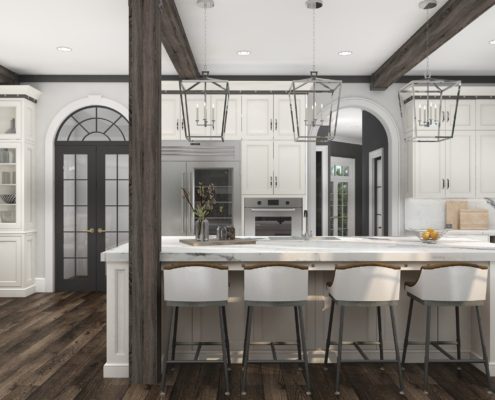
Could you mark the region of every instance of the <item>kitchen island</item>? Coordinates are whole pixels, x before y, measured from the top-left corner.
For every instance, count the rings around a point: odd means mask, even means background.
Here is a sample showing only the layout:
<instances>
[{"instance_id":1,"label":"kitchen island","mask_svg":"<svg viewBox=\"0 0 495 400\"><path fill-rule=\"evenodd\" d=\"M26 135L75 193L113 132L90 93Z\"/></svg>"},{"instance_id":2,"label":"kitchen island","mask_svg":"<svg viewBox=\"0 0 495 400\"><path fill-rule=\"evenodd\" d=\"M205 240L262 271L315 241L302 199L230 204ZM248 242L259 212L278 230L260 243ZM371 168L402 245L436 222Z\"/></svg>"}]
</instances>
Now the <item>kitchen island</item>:
<instances>
[{"instance_id":1,"label":"kitchen island","mask_svg":"<svg viewBox=\"0 0 495 400\"><path fill-rule=\"evenodd\" d=\"M306 240L299 238L257 238L257 243L251 245L209 246L193 247L180 242L181 237L162 237L162 247L160 259L163 263L200 261L217 262L228 265L230 286L227 314L233 363L240 361L244 329L243 282L242 263L276 261L306 263L310 267L309 297L305 312L308 347L311 362L322 362L329 314L327 307L326 283L331 277L336 263L364 261L378 261L399 264L403 270L402 279L412 278L425 263L450 261L474 262L490 266L487 302L482 308L483 326L489 353L491 375L495 375L495 296L490 296L490 292L495 294L495 245L472 238L443 238L436 244L424 244L414 237L317 237ZM128 245L124 244L102 254L102 261L106 262L107 286L107 361L104 368L104 377L127 377L129 365L129 292ZM294 341L292 310L263 309L254 311L253 340L258 341ZM218 341L217 323L215 310L206 309L188 310L181 313L178 335L181 341ZM375 340L377 335L376 313L357 308L349 311L346 323L346 340ZM461 339L464 357L480 356L478 334L471 321L471 310L467 307L461 311ZM439 308L434 311L432 323L432 340L451 340L456 336L453 310ZM411 338L420 338L424 333L424 309L417 307L413 315ZM404 291L397 311L399 338L402 342L407 314L407 299ZM393 346L390 326L384 325L385 356L392 353ZM422 347L412 347L408 355L408 362L421 362L423 355ZM295 346L283 346L277 352L280 357L294 357L296 352ZM272 356L271 348L260 347L254 351L253 357L266 358ZM190 347L178 348L177 358L186 358L194 356L194 349ZM202 357L218 357L220 349L212 348L202 351ZM347 357L358 357L354 350L344 351ZM369 352L371 356L379 352L372 345ZM431 358L440 357L438 353L432 351ZM164 312L164 321L168 319L169 313ZM335 355L331 352L332 361Z\"/></svg>"}]
</instances>

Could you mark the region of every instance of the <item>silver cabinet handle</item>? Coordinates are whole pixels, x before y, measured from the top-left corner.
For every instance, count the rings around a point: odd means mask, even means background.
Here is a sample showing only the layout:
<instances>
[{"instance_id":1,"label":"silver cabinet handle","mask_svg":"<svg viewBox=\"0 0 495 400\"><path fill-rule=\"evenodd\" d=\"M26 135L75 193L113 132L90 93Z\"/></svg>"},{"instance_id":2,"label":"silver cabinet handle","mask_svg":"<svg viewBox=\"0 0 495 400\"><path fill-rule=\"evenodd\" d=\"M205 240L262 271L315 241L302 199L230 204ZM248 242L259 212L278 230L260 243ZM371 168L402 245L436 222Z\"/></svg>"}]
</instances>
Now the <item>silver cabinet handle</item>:
<instances>
[{"instance_id":1,"label":"silver cabinet handle","mask_svg":"<svg viewBox=\"0 0 495 400\"><path fill-rule=\"evenodd\" d=\"M177 119L176 124L176 129L179 130L179 119Z\"/></svg>"},{"instance_id":2,"label":"silver cabinet handle","mask_svg":"<svg viewBox=\"0 0 495 400\"><path fill-rule=\"evenodd\" d=\"M278 119L275 119L275 130L278 130Z\"/></svg>"},{"instance_id":3,"label":"silver cabinet handle","mask_svg":"<svg viewBox=\"0 0 495 400\"><path fill-rule=\"evenodd\" d=\"M273 187L273 177L270 177L270 179L269 183L270 187Z\"/></svg>"},{"instance_id":4,"label":"silver cabinet handle","mask_svg":"<svg viewBox=\"0 0 495 400\"><path fill-rule=\"evenodd\" d=\"M270 130L273 131L273 119L270 119Z\"/></svg>"},{"instance_id":5,"label":"silver cabinet handle","mask_svg":"<svg viewBox=\"0 0 495 400\"><path fill-rule=\"evenodd\" d=\"M450 120L450 111L447 111L447 122L451 121Z\"/></svg>"},{"instance_id":6,"label":"silver cabinet handle","mask_svg":"<svg viewBox=\"0 0 495 400\"><path fill-rule=\"evenodd\" d=\"M279 187L278 186L278 178L279 177L275 176L275 188Z\"/></svg>"},{"instance_id":7,"label":"silver cabinet handle","mask_svg":"<svg viewBox=\"0 0 495 400\"><path fill-rule=\"evenodd\" d=\"M445 179L442 179L442 189L445 189Z\"/></svg>"},{"instance_id":8,"label":"silver cabinet handle","mask_svg":"<svg viewBox=\"0 0 495 400\"><path fill-rule=\"evenodd\" d=\"M447 179L447 189L451 188L450 187L450 179Z\"/></svg>"}]
</instances>

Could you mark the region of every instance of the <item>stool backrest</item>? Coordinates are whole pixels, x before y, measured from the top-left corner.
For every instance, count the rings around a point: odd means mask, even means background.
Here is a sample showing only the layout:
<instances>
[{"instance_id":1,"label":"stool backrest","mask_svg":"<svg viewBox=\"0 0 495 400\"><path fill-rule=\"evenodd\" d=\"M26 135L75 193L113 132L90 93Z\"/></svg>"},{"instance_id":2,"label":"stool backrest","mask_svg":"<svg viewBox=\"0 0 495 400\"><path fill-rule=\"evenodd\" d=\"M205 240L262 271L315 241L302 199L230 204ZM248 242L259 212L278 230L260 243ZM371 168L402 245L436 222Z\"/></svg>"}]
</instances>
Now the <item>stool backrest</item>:
<instances>
[{"instance_id":1,"label":"stool backrest","mask_svg":"<svg viewBox=\"0 0 495 400\"><path fill-rule=\"evenodd\" d=\"M415 285L408 289L411 293L424 300L437 301L457 301L461 302L478 301L483 301L486 299L488 268L480 265L468 263L445 263L443 264L434 264L422 267L419 279Z\"/></svg>"},{"instance_id":2,"label":"stool backrest","mask_svg":"<svg viewBox=\"0 0 495 400\"><path fill-rule=\"evenodd\" d=\"M342 301L367 302L383 302L398 301L400 297L400 266L377 263L361 263L357 264L337 265L335 271L335 277L330 292L335 299Z\"/></svg>"},{"instance_id":3,"label":"stool backrest","mask_svg":"<svg viewBox=\"0 0 495 400\"><path fill-rule=\"evenodd\" d=\"M245 301L271 302L299 302L306 301L308 296L308 267L299 265L274 263L258 263L260 264L244 265L244 297Z\"/></svg>"},{"instance_id":4,"label":"stool backrest","mask_svg":"<svg viewBox=\"0 0 495 400\"><path fill-rule=\"evenodd\" d=\"M174 302L219 302L228 300L228 268L222 265L202 263L195 263L191 264L183 264L163 265L164 300Z\"/></svg>"}]
</instances>

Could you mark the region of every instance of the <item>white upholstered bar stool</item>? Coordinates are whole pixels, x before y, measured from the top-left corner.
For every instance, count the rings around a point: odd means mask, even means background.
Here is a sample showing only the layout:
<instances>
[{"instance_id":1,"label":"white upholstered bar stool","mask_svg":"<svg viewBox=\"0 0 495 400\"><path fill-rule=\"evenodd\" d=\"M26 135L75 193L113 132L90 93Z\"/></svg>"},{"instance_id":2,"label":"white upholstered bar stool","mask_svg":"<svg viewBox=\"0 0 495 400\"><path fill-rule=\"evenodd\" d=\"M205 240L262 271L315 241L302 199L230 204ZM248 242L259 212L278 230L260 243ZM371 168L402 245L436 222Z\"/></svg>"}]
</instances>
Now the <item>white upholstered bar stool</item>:
<instances>
[{"instance_id":1,"label":"white upholstered bar stool","mask_svg":"<svg viewBox=\"0 0 495 400\"><path fill-rule=\"evenodd\" d=\"M163 291L165 306L173 308L174 314L169 327L169 338L166 342L162 358L162 369L161 392L163 396L165 385L167 364L190 363L218 363L218 361L198 360L201 346L210 345L221 345L223 358L220 362L224 365L225 394L230 395L229 373L228 375L230 361L227 326L225 309L228 299L228 267L218 264L197 262L193 263L163 264L162 268L163 272ZM218 307L221 342L176 342L178 315L179 307L213 307ZM197 350L193 361L185 360L175 360L175 349L176 345L198 345ZM172 357L169 356L170 342L172 342Z\"/></svg>"},{"instance_id":2,"label":"white upholstered bar stool","mask_svg":"<svg viewBox=\"0 0 495 400\"><path fill-rule=\"evenodd\" d=\"M248 363L293 363L304 364L304 373L308 395L312 394L309 374L307 348L306 347L303 308L307 300L308 294L308 266L274 262L272 263L260 263L249 265L244 265L244 298L247 314L245 331L241 388L241 394L246 396L246 386ZM251 343L252 312L254 307L293 307L295 314L295 324L298 352L298 360L281 360L277 359L274 345L284 345L290 343L280 342L271 343L266 342ZM249 360L249 349L252 344L272 345L273 360Z\"/></svg>"},{"instance_id":3,"label":"white upholstered bar stool","mask_svg":"<svg viewBox=\"0 0 495 400\"><path fill-rule=\"evenodd\" d=\"M441 263L422 266L418 281L410 283L406 282L406 289L410 302L403 351L402 365L405 363L408 345L425 345L424 370L424 391L428 391L428 369L429 363L436 362L461 364L462 363L483 363L485 368L487 383L490 390L490 377L488 359L482 331L479 306L485 303L487 287L488 267L470 263L459 262L455 263ZM459 312L459 306L475 306L483 359L475 359L461 360L461 352ZM431 311L431 306L448 306L455 307L456 331L456 341L430 341ZM414 300L426 306L426 330L424 342L409 341L409 334ZM429 360L430 344L448 358L445 360ZM440 346L455 344L457 349L457 357L453 356Z\"/></svg>"},{"instance_id":4,"label":"white upholstered bar stool","mask_svg":"<svg viewBox=\"0 0 495 400\"><path fill-rule=\"evenodd\" d=\"M325 366L328 366L329 346L338 345L335 395L340 395L340 384L341 364L350 362L369 363L397 363L399 375L399 390L403 395L403 383L394 311L394 307L398 304L400 296L400 266L378 263L356 263L352 264L336 265L333 281L327 284L328 290L331 300L331 309L326 343ZM371 307L377 307L379 341L343 342L345 310L350 306ZM381 314L380 307L389 306L396 358L394 360L383 360L383 344L381 328ZM353 345L360 354L364 360L342 360L342 345ZM335 304L340 307L340 314L338 342L331 342L331 336ZM380 353L380 360L370 360L360 345L379 345Z\"/></svg>"}]
</instances>

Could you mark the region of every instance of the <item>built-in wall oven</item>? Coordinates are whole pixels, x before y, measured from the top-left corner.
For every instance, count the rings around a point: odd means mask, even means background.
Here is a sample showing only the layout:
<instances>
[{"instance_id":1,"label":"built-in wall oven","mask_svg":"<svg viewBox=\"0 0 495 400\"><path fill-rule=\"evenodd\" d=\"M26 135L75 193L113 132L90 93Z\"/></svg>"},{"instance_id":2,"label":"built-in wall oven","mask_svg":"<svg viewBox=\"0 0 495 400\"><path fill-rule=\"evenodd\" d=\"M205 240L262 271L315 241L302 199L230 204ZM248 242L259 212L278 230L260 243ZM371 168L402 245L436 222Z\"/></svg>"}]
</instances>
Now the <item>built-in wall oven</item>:
<instances>
[{"instance_id":1,"label":"built-in wall oven","mask_svg":"<svg viewBox=\"0 0 495 400\"><path fill-rule=\"evenodd\" d=\"M248 236L302 236L303 212L303 203L302 198L246 198L244 201L244 234Z\"/></svg>"}]
</instances>

